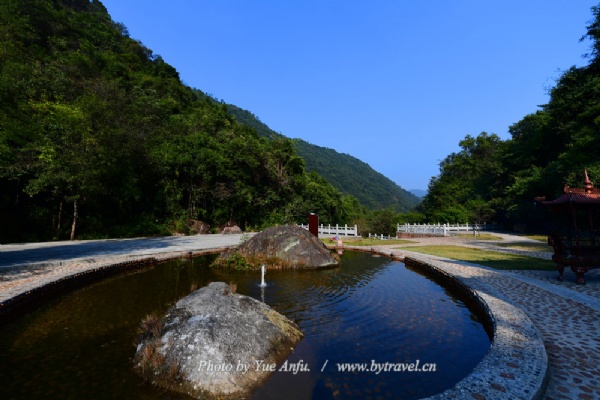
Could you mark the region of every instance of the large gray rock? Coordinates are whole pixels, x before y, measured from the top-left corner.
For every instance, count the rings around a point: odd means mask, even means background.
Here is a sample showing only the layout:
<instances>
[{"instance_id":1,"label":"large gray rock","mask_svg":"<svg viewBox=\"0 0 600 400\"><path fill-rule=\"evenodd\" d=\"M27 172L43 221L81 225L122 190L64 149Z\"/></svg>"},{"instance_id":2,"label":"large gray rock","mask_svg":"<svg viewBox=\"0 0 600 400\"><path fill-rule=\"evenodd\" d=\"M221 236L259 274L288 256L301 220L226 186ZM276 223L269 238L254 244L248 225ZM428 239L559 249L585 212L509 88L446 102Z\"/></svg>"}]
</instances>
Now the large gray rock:
<instances>
[{"instance_id":1,"label":"large gray rock","mask_svg":"<svg viewBox=\"0 0 600 400\"><path fill-rule=\"evenodd\" d=\"M258 268L264 263L268 268L319 268L335 266L339 264L338 260L321 241L305 229L292 225L286 225L269 228L255 235L241 245L235 250L224 253L215 261L215 266L227 266L233 264L234 269L239 263L239 256L243 257L251 267ZM235 260L235 263L227 263L229 259Z\"/></svg>"},{"instance_id":2,"label":"large gray rock","mask_svg":"<svg viewBox=\"0 0 600 400\"><path fill-rule=\"evenodd\" d=\"M224 228L223 227L222 234L241 234L243 233L240 227L236 225L232 226L228 226Z\"/></svg>"},{"instance_id":3,"label":"large gray rock","mask_svg":"<svg viewBox=\"0 0 600 400\"><path fill-rule=\"evenodd\" d=\"M136 370L154 384L199 398L216 399L242 398L269 375L278 363L287 357L296 343L303 337L295 324L263 303L250 297L234 293L236 286L218 282L214 282L178 301L162 320L147 317L142 324L142 331L134 360Z\"/></svg>"},{"instance_id":4,"label":"large gray rock","mask_svg":"<svg viewBox=\"0 0 600 400\"><path fill-rule=\"evenodd\" d=\"M210 232L210 225L204 222L196 220L190 219L186 221L187 226L189 227L190 233L197 235L204 234L209 234Z\"/></svg>"}]
</instances>

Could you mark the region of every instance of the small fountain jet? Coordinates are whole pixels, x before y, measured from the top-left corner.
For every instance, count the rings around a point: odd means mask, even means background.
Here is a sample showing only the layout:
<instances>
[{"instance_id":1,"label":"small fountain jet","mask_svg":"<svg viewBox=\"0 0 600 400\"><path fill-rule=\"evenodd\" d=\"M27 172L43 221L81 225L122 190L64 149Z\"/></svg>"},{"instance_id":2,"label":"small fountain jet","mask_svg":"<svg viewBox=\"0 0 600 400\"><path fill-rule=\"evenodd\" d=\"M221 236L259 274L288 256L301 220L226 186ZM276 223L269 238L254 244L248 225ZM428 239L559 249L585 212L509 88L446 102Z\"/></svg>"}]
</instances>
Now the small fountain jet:
<instances>
[{"instance_id":1,"label":"small fountain jet","mask_svg":"<svg viewBox=\"0 0 600 400\"><path fill-rule=\"evenodd\" d=\"M262 266L262 274L260 287L265 287L268 285L265 282L265 268L266 270L264 263Z\"/></svg>"}]
</instances>

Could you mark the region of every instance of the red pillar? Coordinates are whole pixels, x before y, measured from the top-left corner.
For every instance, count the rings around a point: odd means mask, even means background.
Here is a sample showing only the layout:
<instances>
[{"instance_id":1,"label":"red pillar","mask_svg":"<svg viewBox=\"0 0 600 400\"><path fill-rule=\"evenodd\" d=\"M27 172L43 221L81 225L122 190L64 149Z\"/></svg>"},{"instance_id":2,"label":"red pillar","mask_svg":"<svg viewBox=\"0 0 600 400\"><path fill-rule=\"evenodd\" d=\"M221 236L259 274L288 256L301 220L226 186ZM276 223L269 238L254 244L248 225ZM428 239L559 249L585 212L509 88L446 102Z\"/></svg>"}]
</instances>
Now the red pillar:
<instances>
[{"instance_id":1,"label":"red pillar","mask_svg":"<svg viewBox=\"0 0 600 400\"><path fill-rule=\"evenodd\" d=\"M318 231L319 219L317 214L312 213L308 215L309 225L309 232L313 234L314 236L318 237Z\"/></svg>"}]
</instances>

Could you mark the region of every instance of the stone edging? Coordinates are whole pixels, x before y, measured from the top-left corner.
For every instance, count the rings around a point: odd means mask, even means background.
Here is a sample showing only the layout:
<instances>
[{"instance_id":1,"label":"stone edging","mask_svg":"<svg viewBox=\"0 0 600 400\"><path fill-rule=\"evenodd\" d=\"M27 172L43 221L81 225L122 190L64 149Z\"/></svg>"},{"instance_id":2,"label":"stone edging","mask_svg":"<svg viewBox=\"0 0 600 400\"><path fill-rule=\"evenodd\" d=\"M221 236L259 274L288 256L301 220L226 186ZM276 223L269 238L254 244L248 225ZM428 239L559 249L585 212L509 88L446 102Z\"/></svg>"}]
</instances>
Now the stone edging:
<instances>
[{"instance_id":1,"label":"stone edging","mask_svg":"<svg viewBox=\"0 0 600 400\"><path fill-rule=\"evenodd\" d=\"M427 398L431 400L454 399L528 399L537 400L543 398L548 376L548 359L541 334L522 310L503 299L496 293L489 292L488 287L482 287L477 280L466 279L453 274L444 267L443 263L425 257L411 256L404 259L405 264L424 270L439 279L457 287L486 310L493 326L493 340L489 352L469 376L465 378L452 388L440 394Z\"/></svg>"},{"instance_id":2,"label":"stone edging","mask_svg":"<svg viewBox=\"0 0 600 400\"><path fill-rule=\"evenodd\" d=\"M212 254L221 253L229 248L216 248L193 252L176 252L164 254L159 254L155 256L115 263L107 263L89 267L61 277L50 282L41 283L37 286L0 302L0 324L29 310L33 309L45 301L67 292L118 274L134 273L157 263L179 259L185 257L189 258Z\"/></svg>"},{"instance_id":3,"label":"stone edging","mask_svg":"<svg viewBox=\"0 0 600 400\"><path fill-rule=\"evenodd\" d=\"M399 251L385 250L372 247L349 246L343 245L343 249L347 250L369 252L389 257L403 262L408 266L422 270L444 284L459 290L473 301L476 307L482 309L488 317L487 325L493 334L492 344L487 354L470 375L462 380L452 388L424 400L468 399L485 400L538 400L543 397L548 379L549 369L547 353L540 333L526 314L519 308L511 304L499 293L474 276L466 277L453 273L448 263L430 258L424 255L413 253L409 256ZM334 250L336 246L328 246ZM498 273L498 279L503 277Z\"/></svg>"}]
</instances>

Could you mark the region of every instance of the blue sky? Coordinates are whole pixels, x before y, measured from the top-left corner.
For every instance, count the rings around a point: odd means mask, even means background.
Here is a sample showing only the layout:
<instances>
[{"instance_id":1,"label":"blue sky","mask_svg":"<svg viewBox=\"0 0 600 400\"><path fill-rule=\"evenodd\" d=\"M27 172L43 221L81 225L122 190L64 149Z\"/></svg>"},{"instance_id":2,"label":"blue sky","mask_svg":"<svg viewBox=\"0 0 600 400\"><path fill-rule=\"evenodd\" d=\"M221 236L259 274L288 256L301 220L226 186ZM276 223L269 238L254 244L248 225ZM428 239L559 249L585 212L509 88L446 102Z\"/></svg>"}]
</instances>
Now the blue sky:
<instances>
[{"instance_id":1,"label":"blue sky","mask_svg":"<svg viewBox=\"0 0 600 400\"><path fill-rule=\"evenodd\" d=\"M406 189L426 189L431 177L439 174L439 162L451 153L459 150L458 142L467 135L475 136L484 131L509 139L508 127L548 101L548 90L566 68L588 64L582 55L590 50L590 41L579 42L592 18L591 9L599 0L372 0L368 1L224 0L102 0L114 20L125 24L131 35L177 69L184 83L252 112L276 132L357 157Z\"/></svg>"}]
</instances>

